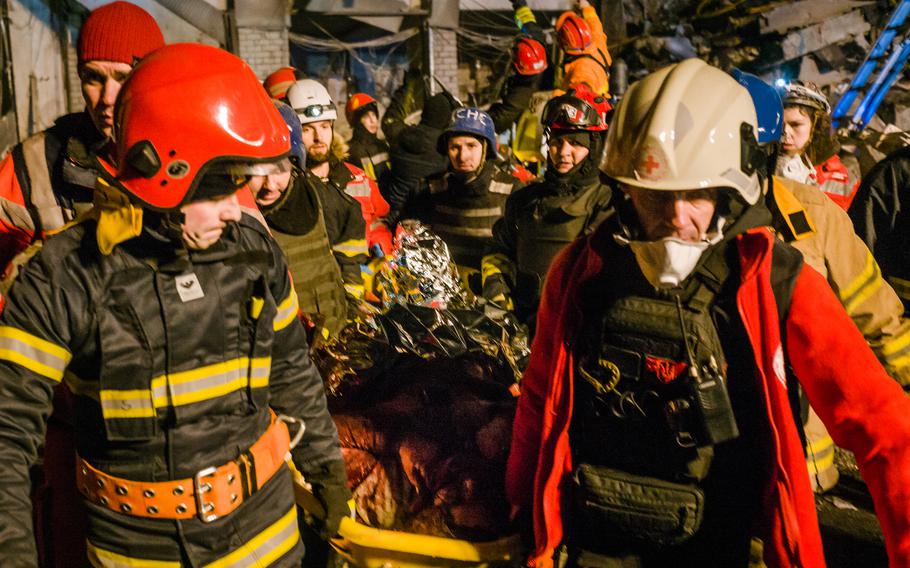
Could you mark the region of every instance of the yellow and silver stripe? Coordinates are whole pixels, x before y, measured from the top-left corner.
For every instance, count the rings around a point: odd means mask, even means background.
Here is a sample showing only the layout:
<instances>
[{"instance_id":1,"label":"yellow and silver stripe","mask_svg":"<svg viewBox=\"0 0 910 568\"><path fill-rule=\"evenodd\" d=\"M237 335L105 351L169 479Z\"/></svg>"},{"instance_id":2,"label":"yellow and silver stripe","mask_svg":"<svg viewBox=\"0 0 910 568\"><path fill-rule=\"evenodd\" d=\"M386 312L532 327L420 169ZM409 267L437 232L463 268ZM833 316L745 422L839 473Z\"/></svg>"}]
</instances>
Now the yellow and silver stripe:
<instances>
[{"instance_id":1,"label":"yellow and silver stripe","mask_svg":"<svg viewBox=\"0 0 910 568\"><path fill-rule=\"evenodd\" d=\"M296 292L291 285L288 296L278 305L276 314L273 323L273 328L276 332L282 330L292 323L294 319L298 316L299 306L298 297Z\"/></svg>"},{"instance_id":2,"label":"yellow and silver stripe","mask_svg":"<svg viewBox=\"0 0 910 568\"><path fill-rule=\"evenodd\" d=\"M132 389L126 390L104 389L100 391L100 402L104 416L108 419L155 417L157 409L169 406L181 406L213 399L248 387L263 388L268 386L271 359L267 357L250 359L244 357L169 375L164 375L153 378L150 389Z\"/></svg>"},{"instance_id":3,"label":"yellow and silver stripe","mask_svg":"<svg viewBox=\"0 0 910 568\"><path fill-rule=\"evenodd\" d=\"M273 524L227 555L204 566L208 568L265 568L270 566L294 548L299 540L297 522L296 507L292 507L289 511ZM102 549L87 541L88 559L95 568L180 568L180 561L163 561L131 557Z\"/></svg>"},{"instance_id":4,"label":"yellow and silver stripe","mask_svg":"<svg viewBox=\"0 0 910 568\"><path fill-rule=\"evenodd\" d=\"M72 358L72 354L65 348L17 328L9 326L0 326L0 359L9 361L56 382L61 382L66 368Z\"/></svg>"},{"instance_id":5,"label":"yellow and silver stripe","mask_svg":"<svg viewBox=\"0 0 910 568\"><path fill-rule=\"evenodd\" d=\"M332 246L332 250L340 253L346 256L351 257L368 254L367 243L365 239L352 239L340 242Z\"/></svg>"}]
</instances>

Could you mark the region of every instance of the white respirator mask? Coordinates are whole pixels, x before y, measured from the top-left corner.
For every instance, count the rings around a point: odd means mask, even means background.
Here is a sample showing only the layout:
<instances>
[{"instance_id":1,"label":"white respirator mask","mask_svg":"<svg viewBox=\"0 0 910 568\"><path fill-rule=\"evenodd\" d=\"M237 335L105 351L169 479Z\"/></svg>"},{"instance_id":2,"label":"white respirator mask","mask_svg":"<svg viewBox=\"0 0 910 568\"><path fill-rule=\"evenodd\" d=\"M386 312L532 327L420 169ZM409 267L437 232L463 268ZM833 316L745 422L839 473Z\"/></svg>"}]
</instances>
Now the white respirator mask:
<instances>
[{"instance_id":1,"label":"white respirator mask","mask_svg":"<svg viewBox=\"0 0 910 568\"><path fill-rule=\"evenodd\" d=\"M668 289L677 287L692 273L705 250L723 239L722 228L726 219L718 218L716 233L710 235L697 242L687 241L674 237L668 237L654 241L634 241L615 235L616 241L630 247L643 274L650 284L658 289Z\"/></svg>"}]
</instances>

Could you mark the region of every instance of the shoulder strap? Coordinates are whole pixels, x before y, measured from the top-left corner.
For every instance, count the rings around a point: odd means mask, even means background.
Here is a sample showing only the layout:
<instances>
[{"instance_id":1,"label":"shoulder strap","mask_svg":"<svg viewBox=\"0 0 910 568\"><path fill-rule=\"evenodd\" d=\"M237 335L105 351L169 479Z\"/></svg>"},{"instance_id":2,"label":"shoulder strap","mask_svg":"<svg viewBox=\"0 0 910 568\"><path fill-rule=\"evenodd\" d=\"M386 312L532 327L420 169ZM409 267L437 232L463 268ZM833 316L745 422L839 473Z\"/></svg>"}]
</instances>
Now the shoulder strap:
<instances>
[{"instance_id":1,"label":"shoulder strap","mask_svg":"<svg viewBox=\"0 0 910 568\"><path fill-rule=\"evenodd\" d=\"M34 208L34 212L37 213L36 234L46 230L63 226L65 222L63 215L56 198L51 181L46 153L45 140L46 134L42 132L31 137L22 143L22 155L31 182L30 195L26 201L30 209Z\"/></svg>"}]
</instances>

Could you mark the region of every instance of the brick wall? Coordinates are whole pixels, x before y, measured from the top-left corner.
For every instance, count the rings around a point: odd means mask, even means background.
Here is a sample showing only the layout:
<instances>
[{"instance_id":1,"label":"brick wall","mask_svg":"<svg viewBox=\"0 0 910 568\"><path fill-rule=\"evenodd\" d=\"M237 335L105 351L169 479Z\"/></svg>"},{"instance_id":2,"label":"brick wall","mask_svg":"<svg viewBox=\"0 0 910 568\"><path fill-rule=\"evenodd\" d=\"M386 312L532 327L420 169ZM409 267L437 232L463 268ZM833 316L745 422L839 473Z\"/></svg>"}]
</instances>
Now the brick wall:
<instances>
[{"instance_id":1,"label":"brick wall","mask_svg":"<svg viewBox=\"0 0 910 568\"><path fill-rule=\"evenodd\" d=\"M446 87L449 91L456 94L459 92L457 39L455 31L436 28L431 28L433 53L433 71L435 75ZM434 91L439 89L436 84Z\"/></svg>"},{"instance_id":2,"label":"brick wall","mask_svg":"<svg viewBox=\"0 0 910 568\"><path fill-rule=\"evenodd\" d=\"M250 65L260 80L263 80L266 76L280 67L289 65L290 57L289 53L288 32L286 28L280 29L267 29L248 27L238 27L238 55Z\"/></svg>"}]
</instances>

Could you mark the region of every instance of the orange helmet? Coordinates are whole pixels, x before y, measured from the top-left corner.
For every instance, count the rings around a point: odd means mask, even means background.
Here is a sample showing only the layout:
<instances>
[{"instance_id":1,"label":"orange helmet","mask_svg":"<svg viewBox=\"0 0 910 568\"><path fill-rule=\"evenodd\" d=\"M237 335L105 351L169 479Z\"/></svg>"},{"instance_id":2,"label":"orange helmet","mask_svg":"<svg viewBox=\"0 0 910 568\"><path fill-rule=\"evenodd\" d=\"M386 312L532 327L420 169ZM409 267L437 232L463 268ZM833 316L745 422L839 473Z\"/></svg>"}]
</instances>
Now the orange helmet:
<instances>
[{"instance_id":1,"label":"orange helmet","mask_svg":"<svg viewBox=\"0 0 910 568\"><path fill-rule=\"evenodd\" d=\"M296 74L296 69L293 67L282 67L270 74L264 81L263 86L272 98L283 101L286 97L286 92L297 79Z\"/></svg>"},{"instance_id":2,"label":"orange helmet","mask_svg":"<svg viewBox=\"0 0 910 568\"><path fill-rule=\"evenodd\" d=\"M515 69L520 75L536 75L547 69L547 55L544 46L538 41L523 35L514 45L512 62Z\"/></svg>"},{"instance_id":3,"label":"orange helmet","mask_svg":"<svg viewBox=\"0 0 910 568\"><path fill-rule=\"evenodd\" d=\"M235 186L223 188L225 195L240 186L254 167L265 170L283 161L290 151L290 133L280 114L261 86L251 68L241 59L221 49L205 45L185 43L169 45L151 53L139 63L121 89L115 110L114 132L116 168L99 157L99 162L115 185L129 194L144 207L164 211L175 209L192 200L202 180L210 174L226 176Z\"/></svg>"},{"instance_id":4,"label":"orange helmet","mask_svg":"<svg viewBox=\"0 0 910 568\"><path fill-rule=\"evenodd\" d=\"M562 50L569 55L578 55L583 53L592 43L592 35L590 27L586 21L574 12L569 11L563 13L559 18L556 23L557 40Z\"/></svg>"},{"instance_id":5,"label":"orange helmet","mask_svg":"<svg viewBox=\"0 0 910 568\"><path fill-rule=\"evenodd\" d=\"M356 93L349 98L345 108L345 115L349 124L353 125L360 113L366 112L372 110L378 114L378 102L372 97L365 93Z\"/></svg>"}]
</instances>

